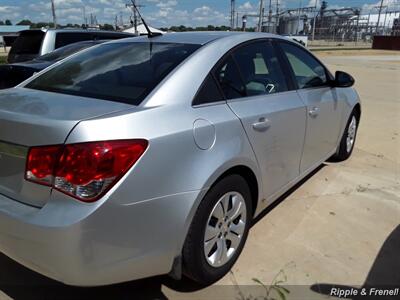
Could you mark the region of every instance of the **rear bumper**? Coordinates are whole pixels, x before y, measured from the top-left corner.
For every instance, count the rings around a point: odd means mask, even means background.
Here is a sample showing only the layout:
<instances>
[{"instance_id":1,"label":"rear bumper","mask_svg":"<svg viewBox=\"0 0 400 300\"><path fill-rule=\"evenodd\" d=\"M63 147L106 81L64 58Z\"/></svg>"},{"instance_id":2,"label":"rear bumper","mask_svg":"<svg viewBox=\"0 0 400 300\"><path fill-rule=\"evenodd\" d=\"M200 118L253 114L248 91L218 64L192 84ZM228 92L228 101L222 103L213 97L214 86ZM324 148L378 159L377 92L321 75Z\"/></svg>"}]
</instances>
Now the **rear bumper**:
<instances>
[{"instance_id":1,"label":"rear bumper","mask_svg":"<svg viewBox=\"0 0 400 300\"><path fill-rule=\"evenodd\" d=\"M190 222L194 204L201 191L195 191L136 202L130 205L113 204L110 200L94 205L87 205L65 198L62 194L55 195L57 200L51 201L42 208L38 209L19 203L0 195L0 251L27 267L51 278L71 285L84 286L91 286L111 284L168 273L171 270L174 258L179 255Z\"/></svg>"}]
</instances>

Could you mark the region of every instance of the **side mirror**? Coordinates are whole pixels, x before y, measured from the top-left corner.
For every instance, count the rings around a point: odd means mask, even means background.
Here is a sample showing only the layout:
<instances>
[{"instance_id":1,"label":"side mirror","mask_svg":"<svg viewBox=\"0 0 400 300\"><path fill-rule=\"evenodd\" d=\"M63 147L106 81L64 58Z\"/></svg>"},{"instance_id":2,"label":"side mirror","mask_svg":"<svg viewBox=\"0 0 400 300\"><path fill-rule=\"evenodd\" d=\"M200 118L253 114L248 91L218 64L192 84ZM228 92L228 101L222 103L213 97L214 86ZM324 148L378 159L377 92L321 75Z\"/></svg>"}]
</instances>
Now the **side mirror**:
<instances>
[{"instance_id":1,"label":"side mirror","mask_svg":"<svg viewBox=\"0 0 400 300\"><path fill-rule=\"evenodd\" d=\"M336 71L334 81L332 81L332 86L335 87L342 88L349 87L353 86L355 81L353 77L349 74L345 72L340 71Z\"/></svg>"}]
</instances>

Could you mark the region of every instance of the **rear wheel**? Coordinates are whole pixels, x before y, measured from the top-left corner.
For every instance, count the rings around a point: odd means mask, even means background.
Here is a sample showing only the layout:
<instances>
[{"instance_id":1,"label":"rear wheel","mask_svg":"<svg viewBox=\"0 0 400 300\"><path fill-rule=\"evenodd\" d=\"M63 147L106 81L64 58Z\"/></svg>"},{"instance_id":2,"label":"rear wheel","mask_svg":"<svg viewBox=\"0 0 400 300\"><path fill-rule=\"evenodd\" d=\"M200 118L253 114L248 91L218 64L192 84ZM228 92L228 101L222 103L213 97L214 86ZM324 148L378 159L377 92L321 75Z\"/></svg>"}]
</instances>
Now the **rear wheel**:
<instances>
[{"instance_id":1,"label":"rear wheel","mask_svg":"<svg viewBox=\"0 0 400 300\"><path fill-rule=\"evenodd\" d=\"M358 125L358 119L357 115L355 111L353 111L349 118L344 132L337 152L332 158L335 161L343 161L347 159L351 156L352 152L353 151L357 133Z\"/></svg>"},{"instance_id":2,"label":"rear wheel","mask_svg":"<svg viewBox=\"0 0 400 300\"><path fill-rule=\"evenodd\" d=\"M183 266L184 274L195 281L201 284L210 284L216 281L225 275L231 268L240 254L246 241L252 217L251 196L249 187L245 180L239 175L231 175L224 178L211 188L201 203L194 217L186 239L183 251Z\"/></svg>"}]
</instances>

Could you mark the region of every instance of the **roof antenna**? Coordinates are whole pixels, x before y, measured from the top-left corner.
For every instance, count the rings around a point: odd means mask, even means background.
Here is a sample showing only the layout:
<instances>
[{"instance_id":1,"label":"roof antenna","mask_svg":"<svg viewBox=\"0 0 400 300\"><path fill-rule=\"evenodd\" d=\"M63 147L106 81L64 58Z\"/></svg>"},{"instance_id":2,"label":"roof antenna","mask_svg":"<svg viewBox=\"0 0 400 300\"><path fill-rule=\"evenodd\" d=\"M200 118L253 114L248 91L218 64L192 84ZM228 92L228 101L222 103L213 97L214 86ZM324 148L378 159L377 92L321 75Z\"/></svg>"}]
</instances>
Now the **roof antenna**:
<instances>
[{"instance_id":1,"label":"roof antenna","mask_svg":"<svg viewBox=\"0 0 400 300\"><path fill-rule=\"evenodd\" d=\"M145 21L136 5L134 0L131 0L132 4L134 8L138 14L148 34L149 39L150 38L162 35L162 33L158 32L152 32Z\"/></svg>"}]
</instances>

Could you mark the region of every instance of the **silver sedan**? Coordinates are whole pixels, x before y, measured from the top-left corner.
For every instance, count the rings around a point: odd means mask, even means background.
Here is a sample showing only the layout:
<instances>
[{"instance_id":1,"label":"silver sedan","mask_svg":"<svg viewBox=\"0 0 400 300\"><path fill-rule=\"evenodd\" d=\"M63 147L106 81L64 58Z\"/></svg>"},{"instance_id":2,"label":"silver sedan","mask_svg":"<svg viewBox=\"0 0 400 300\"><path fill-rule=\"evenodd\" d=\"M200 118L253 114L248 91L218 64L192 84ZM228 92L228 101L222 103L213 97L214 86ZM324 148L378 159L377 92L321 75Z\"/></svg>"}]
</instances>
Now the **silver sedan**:
<instances>
[{"instance_id":1,"label":"silver sedan","mask_svg":"<svg viewBox=\"0 0 400 300\"><path fill-rule=\"evenodd\" d=\"M0 251L24 265L47 276L71 285L88 286L109 284L168 273L175 278L180 278L182 274L202 284L210 284L225 275L233 265L243 249L252 220L276 199L328 159L345 160L352 154L361 113L359 98L352 86L354 79L344 72L338 72L333 76L319 60L299 44L279 36L257 33L195 33L191 32L122 40L102 44L76 54L37 74L17 87L0 92Z\"/></svg>"}]
</instances>

